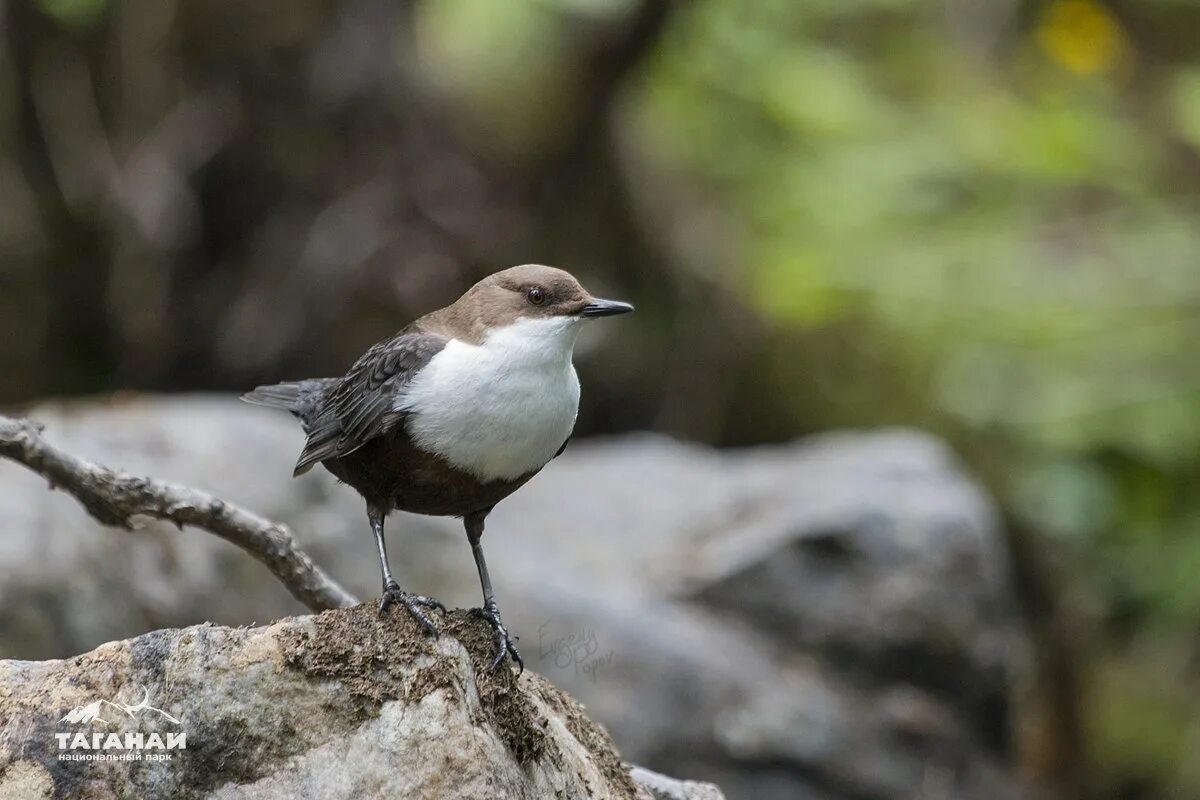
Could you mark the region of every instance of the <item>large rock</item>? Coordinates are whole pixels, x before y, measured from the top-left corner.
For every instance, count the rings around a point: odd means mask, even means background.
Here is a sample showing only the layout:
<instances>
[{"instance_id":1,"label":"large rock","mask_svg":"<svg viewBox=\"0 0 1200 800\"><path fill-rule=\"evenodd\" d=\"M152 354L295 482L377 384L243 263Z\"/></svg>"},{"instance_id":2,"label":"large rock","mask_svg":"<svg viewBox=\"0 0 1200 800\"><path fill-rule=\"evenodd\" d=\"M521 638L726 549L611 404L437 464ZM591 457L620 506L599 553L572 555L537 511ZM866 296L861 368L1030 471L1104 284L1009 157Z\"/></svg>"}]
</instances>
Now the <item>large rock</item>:
<instances>
[{"instance_id":1,"label":"large rock","mask_svg":"<svg viewBox=\"0 0 1200 800\"><path fill-rule=\"evenodd\" d=\"M668 772L716 779L732 798L911 798L934 787L946 797L1018 797L1007 767L1012 686L1023 665L1024 642L1015 627L1008 571L994 510L940 442L909 430L832 434L789 445L725 453L646 434L593 443L578 442L491 516L483 544L509 628L520 635L527 662L584 701L631 759ZM70 500L15 465L0 466L0 653L26 658L60 656L159 626L271 620L299 610L258 563L209 535L153 524L136 534L100 529ZM294 482L288 477L302 437L291 418L219 396L34 409L52 441L98 461L204 488L291 525L302 545L345 586L365 597L378 593L378 567L360 499L318 469ZM478 580L458 521L396 515L388 519L393 565L402 584L456 605L478 604Z\"/></svg>"},{"instance_id":2,"label":"large rock","mask_svg":"<svg viewBox=\"0 0 1200 800\"><path fill-rule=\"evenodd\" d=\"M370 605L308 617L289 618L268 627L232 629L207 625L148 633L61 662L0 661L0 798L203 798L278 800L297 798L412 798L416 799L571 798L651 800L655 795L635 782L603 729L587 718L579 704L535 674L486 669L491 653L490 631L462 611L449 615L439 640L429 640L406 614L379 619ZM677 789L680 783L655 775L651 787ZM713 786L691 796L721 798ZM141 744L130 745L125 734L141 734Z\"/></svg>"}]
</instances>

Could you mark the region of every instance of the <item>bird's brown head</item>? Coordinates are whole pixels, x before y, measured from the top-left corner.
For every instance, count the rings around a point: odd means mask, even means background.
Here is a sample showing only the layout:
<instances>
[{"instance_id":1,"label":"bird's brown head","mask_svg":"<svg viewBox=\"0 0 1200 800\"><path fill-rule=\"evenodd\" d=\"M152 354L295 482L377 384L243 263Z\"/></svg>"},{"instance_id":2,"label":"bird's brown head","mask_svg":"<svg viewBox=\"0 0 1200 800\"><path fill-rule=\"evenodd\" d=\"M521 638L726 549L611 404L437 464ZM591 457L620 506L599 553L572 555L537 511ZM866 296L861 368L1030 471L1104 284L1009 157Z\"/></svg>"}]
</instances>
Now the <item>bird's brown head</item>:
<instances>
[{"instance_id":1,"label":"bird's brown head","mask_svg":"<svg viewBox=\"0 0 1200 800\"><path fill-rule=\"evenodd\" d=\"M561 320L565 323L625 313L633 310L633 306L627 303L596 298L586 291L574 276L563 270L543 265L527 264L506 269L488 276L473 286L454 304L444 310L454 317L459 330L471 330L474 338L482 338L488 330L502 328L525 319Z\"/></svg>"}]
</instances>

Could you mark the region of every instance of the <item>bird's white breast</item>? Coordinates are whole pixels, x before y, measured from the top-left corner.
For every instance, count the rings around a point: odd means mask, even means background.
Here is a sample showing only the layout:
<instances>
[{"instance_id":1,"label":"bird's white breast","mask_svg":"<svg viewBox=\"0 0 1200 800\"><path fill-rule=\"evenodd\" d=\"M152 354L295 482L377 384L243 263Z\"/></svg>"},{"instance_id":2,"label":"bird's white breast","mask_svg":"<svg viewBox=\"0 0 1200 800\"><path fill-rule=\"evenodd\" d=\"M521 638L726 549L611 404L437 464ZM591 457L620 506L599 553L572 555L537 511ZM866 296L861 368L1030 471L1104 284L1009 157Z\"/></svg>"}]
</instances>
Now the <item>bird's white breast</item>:
<instances>
[{"instance_id":1,"label":"bird's white breast","mask_svg":"<svg viewBox=\"0 0 1200 800\"><path fill-rule=\"evenodd\" d=\"M415 376L398 407L408 413L407 430L418 445L447 459L451 464L483 480L513 479L544 466L557 452L573 430L578 408L580 386L571 359L579 322L569 317L528 318L490 332L480 346L453 339Z\"/></svg>"}]
</instances>

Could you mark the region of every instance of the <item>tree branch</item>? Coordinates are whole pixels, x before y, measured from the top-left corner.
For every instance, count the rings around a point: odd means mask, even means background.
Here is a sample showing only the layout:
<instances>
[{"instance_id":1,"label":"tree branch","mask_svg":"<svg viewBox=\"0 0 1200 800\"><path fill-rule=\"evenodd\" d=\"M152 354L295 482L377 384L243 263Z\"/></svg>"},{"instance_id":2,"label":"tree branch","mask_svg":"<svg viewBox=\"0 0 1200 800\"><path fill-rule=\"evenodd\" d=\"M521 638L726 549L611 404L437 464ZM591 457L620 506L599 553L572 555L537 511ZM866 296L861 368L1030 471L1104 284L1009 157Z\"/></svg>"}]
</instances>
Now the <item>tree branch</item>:
<instances>
[{"instance_id":1,"label":"tree branch","mask_svg":"<svg viewBox=\"0 0 1200 800\"><path fill-rule=\"evenodd\" d=\"M265 564L295 598L313 611L353 605L358 601L311 561L308 555L296 546L289 529L203 491L149 478L139 477L88 462L54 447L41 436L41 425L26 419L15 419L0 415L0 456L16 461L49 480L51 488L61 488L76 498L94 518L107 525L133 529L133 516L142 515L173 522L180 528L186 524L201 528L234 544Z\"/></svg>"}]
</instances>

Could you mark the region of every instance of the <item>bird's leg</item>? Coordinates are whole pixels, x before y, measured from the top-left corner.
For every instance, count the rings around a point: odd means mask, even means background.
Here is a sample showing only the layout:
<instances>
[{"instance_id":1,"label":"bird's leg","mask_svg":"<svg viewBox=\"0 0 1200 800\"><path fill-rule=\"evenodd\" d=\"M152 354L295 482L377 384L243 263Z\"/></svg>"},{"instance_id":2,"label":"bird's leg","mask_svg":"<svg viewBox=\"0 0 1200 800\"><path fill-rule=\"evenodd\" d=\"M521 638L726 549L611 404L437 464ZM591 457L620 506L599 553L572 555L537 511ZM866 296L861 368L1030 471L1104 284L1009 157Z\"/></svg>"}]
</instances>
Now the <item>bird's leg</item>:
<instances>
[{"instance_id":1,"label":"bird's leg","mask_svg":"<svg viewBox=\"0 0 1200 800\"><path fill-rule=\"evenodd\" d=\"M472 613L488 622L495 634L497 652L489 668L494 670L501 662L506 654L510 654L522 673L524 668L523 660L515 644L518 637L509 634L503 624L495 598L480 542L484 529L484 521L488 511L467 515L464 520L467 536L470 543L480 579L484 600L483 608L472 609Z\"/></svg>"},{"instance_id":2,"label":"bird's leg","mask_svg":"<svg viewBox=\"0 0 1200 800\"><path fill-rule=\"evenodd\" d=\"M408 611L422 626L426 631L436 637L438 630L423 609L428 608L436 608L444 613L446 609L437 599L402 591L391 573L387 555L384 534L384 512L369 507L368 514L377 544L382 576L383 590L378 613L383 615L393 603L399 603L405 606Z\"/></svg>"}]
</instances>

